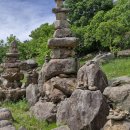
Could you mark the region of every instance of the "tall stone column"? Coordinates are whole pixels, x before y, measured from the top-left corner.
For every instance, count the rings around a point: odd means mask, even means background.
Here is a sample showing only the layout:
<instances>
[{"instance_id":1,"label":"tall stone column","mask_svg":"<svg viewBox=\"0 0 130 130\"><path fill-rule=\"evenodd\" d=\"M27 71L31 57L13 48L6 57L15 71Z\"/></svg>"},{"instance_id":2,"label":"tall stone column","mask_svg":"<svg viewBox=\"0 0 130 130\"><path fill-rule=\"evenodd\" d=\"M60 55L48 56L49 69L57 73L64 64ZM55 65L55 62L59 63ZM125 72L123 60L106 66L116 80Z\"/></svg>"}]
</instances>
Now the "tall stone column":
<instances>
[{"instance_id":1,"label":"tall stone column","mask_svg":"<svg viewBox=\"0 0 130 130\"><path fill-rule=\"evenodd\" d=\"M57 4L57 7L52 10L56 15L56 21L54 22L55 30L53 37L53 38L48 41L48 48L52 50L51 54L51 58L46 67L45 72L45 82L53 77L58 76L62 74L70 75L78 73L77 72L77 61L75 57L75 52L74 50L77 45L78 41L79 40L75 37L72 37L72 35L71 31L69 27L69 24L67 20L67 14L69 11L68 9L64 8L63 4L63 0L55 0Z\"/></svg>"}]
</instances>

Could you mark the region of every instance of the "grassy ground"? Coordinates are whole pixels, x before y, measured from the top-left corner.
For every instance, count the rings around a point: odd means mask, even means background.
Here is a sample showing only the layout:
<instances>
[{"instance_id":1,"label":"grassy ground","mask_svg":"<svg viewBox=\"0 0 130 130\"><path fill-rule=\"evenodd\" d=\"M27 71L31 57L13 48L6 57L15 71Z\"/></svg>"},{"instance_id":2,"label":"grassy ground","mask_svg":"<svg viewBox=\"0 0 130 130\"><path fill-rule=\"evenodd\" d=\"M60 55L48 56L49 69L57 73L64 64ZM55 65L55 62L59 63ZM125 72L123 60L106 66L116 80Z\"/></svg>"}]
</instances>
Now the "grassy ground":
<instances>
[{"instance_id":1,"label":"grassy ground","mask_svg":"<svg viewBox=\"0 0 130 130\"><path fill-rule=\"evenodd\" d=\"M24 100L20 101L16 103L13 103L9 102L1 104L1 107L9 108L11 111L13 115L15 122L14 120L14 125L15 125L17 129L21 126L23 126L27 128L27 130L50 130L54 128L56 128L56 124L55 123L53 124L47 124L47 123L43 121L39 121L34 118L35 117L30 117L30 113L28 112L29 108L27 102Z\"/></svg>"},{"instance_id":2,"label":"grassy ground","mask_svg":"<svg viewBox=\"0 0 130 130\"><path fill-rule=\"evenodd\" d=\"M116 78L114 77L126 76L124 75L129 76L130 76L130 57L126 58L118 58L109 62L110 63L103 64L102 67L103 71L105 72L108 78L109 79Z\"/></svg>"},{"instance_id":3,"label":"grassy ground","mask_svg":"<svg viewBox=\"0 0 130 130\"><path fill-rule=\"evenodd\" d=\"M130 57L126 57L128 58L117 58L113 60L112 60L107 63L101 65L102 70L105 72L108 78L108 79L112 79L113 78L122 76L127 75L125 76L130 76ZM82 59L80 61L81 66L87 61Z\"/></svg>"}]
</instances>

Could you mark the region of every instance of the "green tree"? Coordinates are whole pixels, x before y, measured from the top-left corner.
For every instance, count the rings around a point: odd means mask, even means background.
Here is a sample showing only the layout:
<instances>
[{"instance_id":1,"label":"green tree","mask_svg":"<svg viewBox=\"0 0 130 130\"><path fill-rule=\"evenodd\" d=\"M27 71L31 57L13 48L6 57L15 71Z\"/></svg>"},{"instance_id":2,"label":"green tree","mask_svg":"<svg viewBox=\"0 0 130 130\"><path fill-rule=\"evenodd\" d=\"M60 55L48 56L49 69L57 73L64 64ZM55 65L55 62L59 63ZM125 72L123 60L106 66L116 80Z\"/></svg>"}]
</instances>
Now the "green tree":
<instances>
[{"instance_id":1,"label":"green tree","mask_svg":"<svg viewBox=\"0 0 130 130\"><path fill-rule=\"evenodd\" d=\"M94 42L95 44L96 45L101 45L100 48L101 49L104 47L108 48L112 51L116 53L118 50L125 49L130 47L130 15L129 17L130 11L130 1L128 0L118 0L115 5L112 9L106 12L102 11L99 11L93 18L90 23L87 27L86 32L84 36L84 41L86 46L93 46Z\"/></svg>"},{"instance_id":2,"label":"green tree","mask_svg":"<svg viewBox=\"0 0 130 130\"><path fill-rule=\"evenodd\" d=\"M97 12L102 10L106 11L110 10L113 6L113 0L65 0L65 3L66 7L70 9L69 19L71 23L72 24L73 24L79 27L80 26L84 26L88 25L88 24L93 17Z\"/></svg>"}]
</instances>

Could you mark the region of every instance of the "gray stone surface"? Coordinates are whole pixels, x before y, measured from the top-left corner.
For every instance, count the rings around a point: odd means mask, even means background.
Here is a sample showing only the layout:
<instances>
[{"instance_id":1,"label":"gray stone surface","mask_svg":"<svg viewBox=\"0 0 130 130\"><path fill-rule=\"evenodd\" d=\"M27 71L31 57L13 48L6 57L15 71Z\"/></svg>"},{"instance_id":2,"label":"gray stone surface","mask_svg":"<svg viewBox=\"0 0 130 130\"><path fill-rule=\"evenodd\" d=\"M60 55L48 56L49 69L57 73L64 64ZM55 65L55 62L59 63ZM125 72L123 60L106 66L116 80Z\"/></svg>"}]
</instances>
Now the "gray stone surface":
<instances>
[{"instance_id":1,"label":"gray stone surface","mask_svg":"<svg viewBox=\"0 0 130 130\"><path fill-rule=\"evenodd\" d=\"M118 106L125 110L128 110L130 113L130 84L121 84L123 85L119 85L114 87L108 87L105 89L103 94L104 94L109 101L113 106L114 107L118 107Z\"/></svg>"},{"instance_id":2,"label":"gray stone surface","mask_svg":"<svg viewBox=\"0 0 130 130\"><path fill-rule=\"evenodd\" d=\"M43 76L45 81L46 81L52 78L61 74L76 74L77 70L77 66L75 65L77 65L77 61L73 58L69 58L67 59L52 59L48 62L46 66L44 66L43 73L44 71Z\"/></svg>"},{"instance_id":3,"label":"gray stone surface","mask_svg":"<svg viewBox=\"0 0 130 130\"><path fill-rule=\"evenodd\" d=\"M83 66L79 69L77 76L77 81L78 83L77 88L86 89L90 89L91 91L91 88L95 88L100 90L102 93L104 90L108 85L108 83L107 78L105 74L101 69L102 68L100 68L98 63L93 61L90 61L88 62Z\"/></svg>"},{"instance_id":4,"label":"gray stone surface","mask_svg":"<svg viewBox=\"0 0 130 130\"><path fill-rule=\"evenodd\" d=\"M128 121L115 121L109 120L105 125L103 129L104 130L130 130L130 122Z\"/></svg>"},{"instance_id":5,"label":"gray stone surface","mask_svg":"<svg viewBox=\"0 0 130 130\"><path fill-rule=\"evenodd\" d=\"M54 25L56 29L69 28L70 26L71 25L67 22L69 21L63 20L56 20L54 23Z\"/></svg>"},{"instance_id":6,"label":"gray stone surface","mask_svg":"<svg viewBox=\"0 0 130 130\"><path fill-rule=\"evenodd\" d=\"M66 100L60 103L59 107L58 105L57 116L57 125L68 125L71 130L99 130L103 127L107 120L106 119L106 118L109 113L109 109L106 103L102 94L98 89L98 91L80 90L75 90L69 99Z\"/></svg>"},{"instance_id":7,"label":"gray stone surface","mask_svg":"<svg viewBox=\"0 0 130 130\"><path fill-rule=\"evenodd\" d=\"M63 29L57 29L54 34L54 37L59 38L68 37L72 36L71 30L69 28L65 28Z\"/></svg>"},{"instance_id":8,"label":"gray stone surface","mask_svg":"<svg viewBox=\"0 0 130 130\"><path fill-rule=\"evenodd\" d=\"M37 84L29 84L29 85L26 89L26 98L30 106L36 105L34 104L38 101L40 94L39 93L39 89Z\"/></svg>"},{"instance_id":9,"label":"gray stone surface","mask_svg":"<svg viewBox=\"0 0 130 130\"><path fill-rule=\"evenodd\" d=\"M55 122L56 120L56 105L51 102L40 102L40 101L36 103L34 107L33 105L30 109L30 110L32 114L33 115L39 120L43 120L49 122Z\"/></svg>"},{"instance_id":10,"label":"gray stone surface","mask_svg":"<svg viewBox=\"0 0 130 130\"><path fill-rule=\"evenodd\" d=\"M48 46L50 49L57 48L74 48L78 45L77 44L78 39L74 37L69 37L65 38L54 38L49 40L48 42Z\"/></svg>"},{"instance_id":11,"label":"gray stone surface","mask_svg":"<svg viewBox=\"0 0 130 130\"><path fill-rule=\"evenodd\" d=\"M48 97L48 101L53 101L51 102L57 103L63 100L65 99L63 98L70 97L72 93L76 88L77 83L76 78L70 78L72 77L68 78L61 78L57 76L58 77L55 77L51 79L44 83L42 90L43 90L43 93L45 93L45 96Z\"/></svg>"}]
</instances>

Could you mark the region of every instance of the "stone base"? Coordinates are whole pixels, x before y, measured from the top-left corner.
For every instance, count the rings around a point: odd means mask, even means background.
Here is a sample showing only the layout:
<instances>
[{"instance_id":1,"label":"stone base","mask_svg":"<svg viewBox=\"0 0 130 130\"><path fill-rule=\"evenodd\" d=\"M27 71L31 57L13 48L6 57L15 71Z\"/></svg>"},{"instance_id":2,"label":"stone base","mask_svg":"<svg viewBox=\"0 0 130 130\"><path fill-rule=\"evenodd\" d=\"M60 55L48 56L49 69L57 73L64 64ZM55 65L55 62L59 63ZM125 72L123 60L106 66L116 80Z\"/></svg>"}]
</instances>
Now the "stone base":
<instances>
[{"instance_id":1,"label":"stone base","mask_svg":"<svg viewBox=\"0 0 130 130\"><path fill-rule=\"evenodd\" d=\"M1 89L0 92L0 101L6 101L4 100L11 101L16 101L21 99L25 97L26 95L26 90L24 89L10 89L4 90L6 89Z\"/></svg>"},{"instance_id":2,"label":"stone base","mask_svg":"<svg viewBox=\"0 0 130 130\"><path fill-rule=\"evenodd\" d=\"M44 71L44 77L45 81L46 81L52 78L61 74L68 74L68 75L72 74L76 74L77 72L77 61L73 58L69 58L67 59L52 59L48 62L43 71Z\"/></svg>"}]
</instances>

